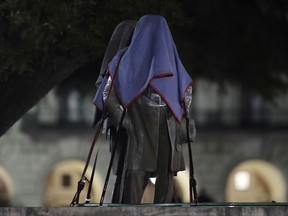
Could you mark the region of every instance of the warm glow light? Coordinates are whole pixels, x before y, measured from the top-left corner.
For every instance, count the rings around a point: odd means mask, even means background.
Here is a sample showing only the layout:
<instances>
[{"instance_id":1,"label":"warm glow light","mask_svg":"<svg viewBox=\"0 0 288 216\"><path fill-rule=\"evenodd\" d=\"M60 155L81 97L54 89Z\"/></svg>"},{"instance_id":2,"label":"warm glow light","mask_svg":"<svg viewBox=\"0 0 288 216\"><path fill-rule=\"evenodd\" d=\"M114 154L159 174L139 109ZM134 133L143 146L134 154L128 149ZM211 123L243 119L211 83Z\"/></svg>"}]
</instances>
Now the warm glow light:
<instances>
[{"instance_id":1,"label":"warm glow light","mask_svg":"<svg viewBox=\"0 0 288 216\"><path fill-rule=\"evenodd\" d=\"M235 189L241 191L247 190L250 186L250 173L246 171L240 171L236 173L234 177L234 181Z\"/></svg>"},{"instance_id":2,"label":"warm glow light","mask_svg":"<svg viewBox=\"0 0 288 216\"><path fill-rule=\"evenodd\" d=\"M156 181L156 178L150 178L151 183L155 185Z\"/></svg>"}]
</instances>

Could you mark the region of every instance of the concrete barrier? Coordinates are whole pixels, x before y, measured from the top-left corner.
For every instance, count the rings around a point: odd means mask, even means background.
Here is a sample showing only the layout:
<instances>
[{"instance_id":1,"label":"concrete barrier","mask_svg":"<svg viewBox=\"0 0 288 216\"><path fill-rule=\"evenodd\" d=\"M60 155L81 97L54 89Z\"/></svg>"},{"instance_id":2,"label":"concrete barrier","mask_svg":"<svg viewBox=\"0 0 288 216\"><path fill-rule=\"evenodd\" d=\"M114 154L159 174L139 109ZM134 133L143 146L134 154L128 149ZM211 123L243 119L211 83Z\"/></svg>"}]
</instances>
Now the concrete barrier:
<instances>
[{"instance_id":1,"label":"concrete barrier","mask_svg":"<svg viewBox=\"0 0 288 216\"><path fill-rule=\"evenodd\" d=\"M111 205L111 204L100 206L100 207L96 204L84 205L80 205L73 207L54 207L50 208L40 207L4 207L0 208L0 216L63 216L67 215L72 216L126 216L134 215L164 216L232 216L288 216L288 203L208 203L204 204L168 204L154 205L150 204L144 205Z\"/></svg>"}]
</instances>

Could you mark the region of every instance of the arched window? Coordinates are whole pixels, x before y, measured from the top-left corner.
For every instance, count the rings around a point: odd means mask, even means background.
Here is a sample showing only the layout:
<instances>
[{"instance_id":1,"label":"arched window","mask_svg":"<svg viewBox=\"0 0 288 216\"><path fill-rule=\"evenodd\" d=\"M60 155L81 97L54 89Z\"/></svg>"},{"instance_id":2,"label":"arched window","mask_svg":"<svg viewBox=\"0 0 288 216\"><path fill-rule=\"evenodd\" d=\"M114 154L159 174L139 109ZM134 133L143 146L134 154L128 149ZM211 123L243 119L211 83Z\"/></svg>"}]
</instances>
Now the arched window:
<instances>
[{"instance_id":1,"label":"arched window","mask_svg":"<svg viewBox=\"0 0 288 216\"><path fill-rule=\"evenodd\" d=\"M11 179L10 178L6 171L0 165L0 207L9 206L11 205L12 191Z\"/></svg>"},{"instance_id":2,"label":"arched window","mask_svg":"<svg viewBox=\"0 0 288 216\"><path fill-rule=\"evenodd\" d=\"M82 172L85 164L83 161L77 160L68 160L59 163L54 166L50 172L46 181L44 205L47 206L69 206L73 198L77 188L77 184L81 177ZM102 189L102 180L100 176L95 171L94 181L92 189L91 198L91 203L99 202ZM85 186L81 194L80 198L79 203L85 203L85 198L87 194L89 184L86 180ZM86 178L90 179L92 168L88 166Z\"/></svg>"},{"instance_id":3,"label":"arched window","mask_svg":"<svg viewBox=\"0 0 288 216\"><path fill-rule=\"evenodd\" d=\"M235 167L231 172L229 176L227 181L226 192L227 201L232 202L269 202L274 201L281 202L286 201L286 185L285 180L281 172L273 165L265 161L259 160L250 160L242 163Z\"/></svg>"}]
</instances>

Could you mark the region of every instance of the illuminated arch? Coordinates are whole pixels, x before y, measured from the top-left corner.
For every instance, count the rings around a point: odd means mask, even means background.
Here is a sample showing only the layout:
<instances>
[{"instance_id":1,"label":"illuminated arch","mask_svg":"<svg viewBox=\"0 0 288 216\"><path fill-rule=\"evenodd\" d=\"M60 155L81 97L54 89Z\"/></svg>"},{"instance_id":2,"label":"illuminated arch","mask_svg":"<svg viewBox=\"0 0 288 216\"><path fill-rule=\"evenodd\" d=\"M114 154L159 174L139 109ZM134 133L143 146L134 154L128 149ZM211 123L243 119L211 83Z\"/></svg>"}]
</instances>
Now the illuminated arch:
<instances>
[{"instance_id":1,"label":"illuminated arch","mask_svg":"<svg viewBox=\"0 0 288 216\"><path fill-rule=\"evenodd\" d=\"M190 202L189 193L190 188L189 187L189 170L187 167L185 171L178 172L176 177L174 178L175 180L175 184L174 186L177 192L177 194L182 203Z\"/></svg>"},{"instance_id":2,"label":"illuminated arch","mask_svg":"<svg viewBox=\"0 0 288 216\"><path fill-rule=\"evenodd\" d=\"M261 160L249 160L239 164L233 169L229 175L227 180L226 191L226 195L227 201L251 202L274 201L281 202L286 201L286 184L285 179L282 173L273 165L265 161ZM260 194L262 193L266 196L257 197L256 189L260 190ZM241 178L239 183L243 185L237 185L237 179L234 178L238 175ZM252 185L250 186L250 180Z\"/></svg>"},{"instance_id":3,"label":"illuminated arch","mask_svg":"<svg viewBox=\"0 0 288 216\"><path fill-rule=\"evenodd\" d=\"M11 201L13 192L13 188L11 179L10 177L4 168L0 166L0 190L1 196L0 198L3 200L0 200L0 206L2 205L6 206L7 205L11 205Z\"/></svg>"},{"instance_id":4,"label":"illuminated arch","mask_svg":"<svg viewBox=\"0 0 288 216\"><path fill-rule=\"evenodd\" d=\"M46 181L45 190L45 197L44 206L69 206L75 193L77 188L77 184L81 177L85 163L85 162L78 160L66 160L61 162L60 162L55 165L50 172ZM91 196L91 203L99 202L101 194L102 188L102 180L99 174L95 172ZM80 198L79 203L84 203L87 192L89 185L86 181L85 187L82 192ZM89 166L86 173L86 177L90 180L91 173L93 168Z\"/></svg>"},{"instance_id":5,"label":"illuminated arch","mask_svg":"<svg viewBox=\"0 0 288 216\"><path fill-rule=\"evenodd\" d=\"M189 202L190 202L189 193L189 172L187 169L184 171L178 172L176 177L174 177L174 188L176 191L176 195L177 195L179 200L184 203ZM143 196L142 203L153 203L154 199L155 187L154 183L151 182L153 181L149 181L149 182Z\"/></svg>"}]
</instances>

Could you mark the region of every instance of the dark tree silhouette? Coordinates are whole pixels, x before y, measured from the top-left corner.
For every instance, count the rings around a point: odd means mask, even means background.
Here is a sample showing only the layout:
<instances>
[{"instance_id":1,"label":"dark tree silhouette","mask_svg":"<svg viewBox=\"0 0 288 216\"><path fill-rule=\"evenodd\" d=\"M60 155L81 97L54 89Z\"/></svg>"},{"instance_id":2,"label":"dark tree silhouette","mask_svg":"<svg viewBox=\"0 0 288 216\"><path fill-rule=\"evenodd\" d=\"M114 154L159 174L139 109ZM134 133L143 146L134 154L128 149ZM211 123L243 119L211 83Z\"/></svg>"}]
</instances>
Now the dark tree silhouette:
<instances>
[{"instance_id":1,"label":"dark tree silhouette","mask_svg":"<svg viewBox=\"0 0 288 216\"><path fill-rule=\"evenodd\" d=\"M136 19L145 14L159 14L165 16L172 30L182 61L191 74L194 80L201 78L212 80L217 82L224 86L228 82L240 86L244 92L252 91L267 98L271 99L281 93L286 92L288 84L288 2L284 0L163 0L156 1L152 0L141 1L137 0L77 0L71 1L65 0L43 1L21 0L1 0L0 5L0 116L0 136L47 93L51 89L60 84L72 74L87 64L95 64L100 61L109 39L116 25L124 19ZM99 69L95 68L95 74L87 73L82 69L78 75L87 78L79 79L79 87L87 87L87 80L95 80ZM95 88L89 83L91 90Z\"/></svg>"}]
</instances>

